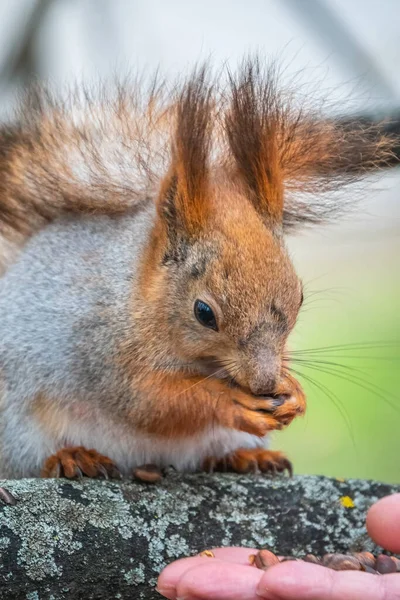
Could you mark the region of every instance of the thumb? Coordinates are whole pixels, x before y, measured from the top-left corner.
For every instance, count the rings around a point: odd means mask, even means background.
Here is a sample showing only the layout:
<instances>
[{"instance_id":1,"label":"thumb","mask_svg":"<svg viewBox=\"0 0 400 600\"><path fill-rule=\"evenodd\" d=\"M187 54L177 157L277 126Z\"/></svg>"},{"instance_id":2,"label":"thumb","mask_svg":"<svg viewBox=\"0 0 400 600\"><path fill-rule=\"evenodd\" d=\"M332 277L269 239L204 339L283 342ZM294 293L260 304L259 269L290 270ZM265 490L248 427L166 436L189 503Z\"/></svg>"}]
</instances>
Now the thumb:
<instances>
[{"instance_id":1,"label":"thumb","mask_svg":"<svg viewBox=\"0 0 400 600\"><path fill-rule=\"evenodd\" d=\"M367 529L370 536L376 543L385 549L396 553L400 552L400 494L398 493L382 499L372 506L367 515Z\"/></svg>"}]
</instances>

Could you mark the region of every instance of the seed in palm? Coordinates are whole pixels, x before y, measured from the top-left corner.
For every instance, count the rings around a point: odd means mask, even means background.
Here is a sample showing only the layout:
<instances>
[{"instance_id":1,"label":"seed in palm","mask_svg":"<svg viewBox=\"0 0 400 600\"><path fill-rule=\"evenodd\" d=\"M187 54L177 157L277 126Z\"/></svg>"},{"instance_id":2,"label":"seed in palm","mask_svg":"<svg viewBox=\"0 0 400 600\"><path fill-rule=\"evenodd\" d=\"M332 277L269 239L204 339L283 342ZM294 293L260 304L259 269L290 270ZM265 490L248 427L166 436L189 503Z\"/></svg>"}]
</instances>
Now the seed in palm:
<instances>
[{"instance_id":1,"label":"seed in palm","mask_svg":"<svg viewBox=\"0 0 400 600\"><path fill-rule=\"evenodd\" d=\"M381 554L375 558L370 552L365 552L349 554L333 553L326 554L319 558L311 554L307 554L301 559L289 556L278 557L272 552L266 549L262 549L256 554L249 556L249 563L263 570L267 570L278 563L296 560L319 565L332 570L340 571L355 570L379 575L400 572L400 560L396 558Z\"/></svg>"}]
</instances>

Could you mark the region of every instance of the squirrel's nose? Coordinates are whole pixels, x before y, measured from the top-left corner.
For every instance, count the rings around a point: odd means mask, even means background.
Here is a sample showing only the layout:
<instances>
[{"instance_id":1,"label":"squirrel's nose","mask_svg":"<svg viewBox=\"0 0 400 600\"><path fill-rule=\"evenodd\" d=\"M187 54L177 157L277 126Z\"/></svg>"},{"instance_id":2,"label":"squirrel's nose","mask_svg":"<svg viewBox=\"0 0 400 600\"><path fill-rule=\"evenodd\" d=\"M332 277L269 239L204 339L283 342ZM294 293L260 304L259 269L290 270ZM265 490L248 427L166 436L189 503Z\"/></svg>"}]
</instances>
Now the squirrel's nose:
<instances>
[{"instance_id":1,"label":"squirrel's nose","mask_svg":"<svg viewBox=\"0 0 400 600\"><path fill-rule=\"evenodd\" d=\"M279 353L271 349L262 348L261 350L257 349L252 354L251 358L247 364L246 374L247 384L253 395L262 396L270 396L274 394L279 380L281 368L281 363Z\"/></svg>"},{"instance_id":2,"label":"squirrel's nose","mask_svg":"<svg viewBox=\"0 0 400 600\"><path fill-rule=\"evenodd\" d=\"M276 387L277 382L276 377L272 376L266 376L268 377L257 379L251 381L249 386L251 391L253 395L258 396L270 396L274 394Z\"/></svg>"}]
</instances>

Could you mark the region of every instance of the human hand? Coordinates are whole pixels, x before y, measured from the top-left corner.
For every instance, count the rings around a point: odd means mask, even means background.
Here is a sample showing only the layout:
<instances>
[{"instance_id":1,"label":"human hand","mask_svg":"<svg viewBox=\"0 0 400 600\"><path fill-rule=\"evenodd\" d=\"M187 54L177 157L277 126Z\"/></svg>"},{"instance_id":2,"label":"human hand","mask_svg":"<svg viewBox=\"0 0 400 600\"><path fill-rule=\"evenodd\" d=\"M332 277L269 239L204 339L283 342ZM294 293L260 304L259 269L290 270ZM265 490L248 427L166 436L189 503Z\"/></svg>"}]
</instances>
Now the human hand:
<instances>
[{"instance_id":1,"label":"human hand","mask_svg":"<svg viewBox=\"0 0 400 600\"><path fill-rule=\"evenodd\" d=\"M400 574L376 575L355 571L334 571L317 565L299 562L287 562L279 564L266 571L262 571L249 565L248 556L258 550L247 548L221 548L213 550L216 557L212 559L200 556L183 559L170 564L160 575L157 589L162 595L170 600L356 600L400 600ZM400 493L379 500L370 510L367 516L367 529L374 541L389 551L400 552Z\"/></svg>"}]
</instances>

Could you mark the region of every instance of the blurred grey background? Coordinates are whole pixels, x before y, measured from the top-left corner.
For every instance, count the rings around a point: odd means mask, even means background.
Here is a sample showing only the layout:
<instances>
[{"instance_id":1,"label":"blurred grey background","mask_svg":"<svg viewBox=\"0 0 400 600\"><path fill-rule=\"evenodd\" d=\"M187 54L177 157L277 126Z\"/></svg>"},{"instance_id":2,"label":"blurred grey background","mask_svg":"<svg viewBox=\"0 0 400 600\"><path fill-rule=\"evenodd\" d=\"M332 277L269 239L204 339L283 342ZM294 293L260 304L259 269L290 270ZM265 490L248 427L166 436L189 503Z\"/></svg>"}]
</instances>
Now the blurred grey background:
<instances>
[{"instance_id":1,"label":"blurred grey background","mask_svg":"<svg viewBox=\"0 0 400 600\"><path fill-rule=\"evenodd\" d=\"M159 67L166 76L184 72L199 60L210 59L217 67L226 62L233 68L246 52L257 51L284 64L282 78L290 80L298 73L299 91L328 99L327 110L345 114L389 116L400 110L400 0L81 0L0 0L0 115L9 120L17 95L32 79L51 80L55 86L79 80L88 83L141 70L152 71ZM400 386L399 327L400 172L398 168L383 173L356 190L361 207L354 215L326 228L310 230L288 241L295 263L306 284L306 304L291 344L294 348L308 350L303 379L309 398L308 416L274 438L274 445L288 451L298 472L321 473L346 477L369 477L400 482L398 459L400 452Z\"/></svg>"}]
</instances>

